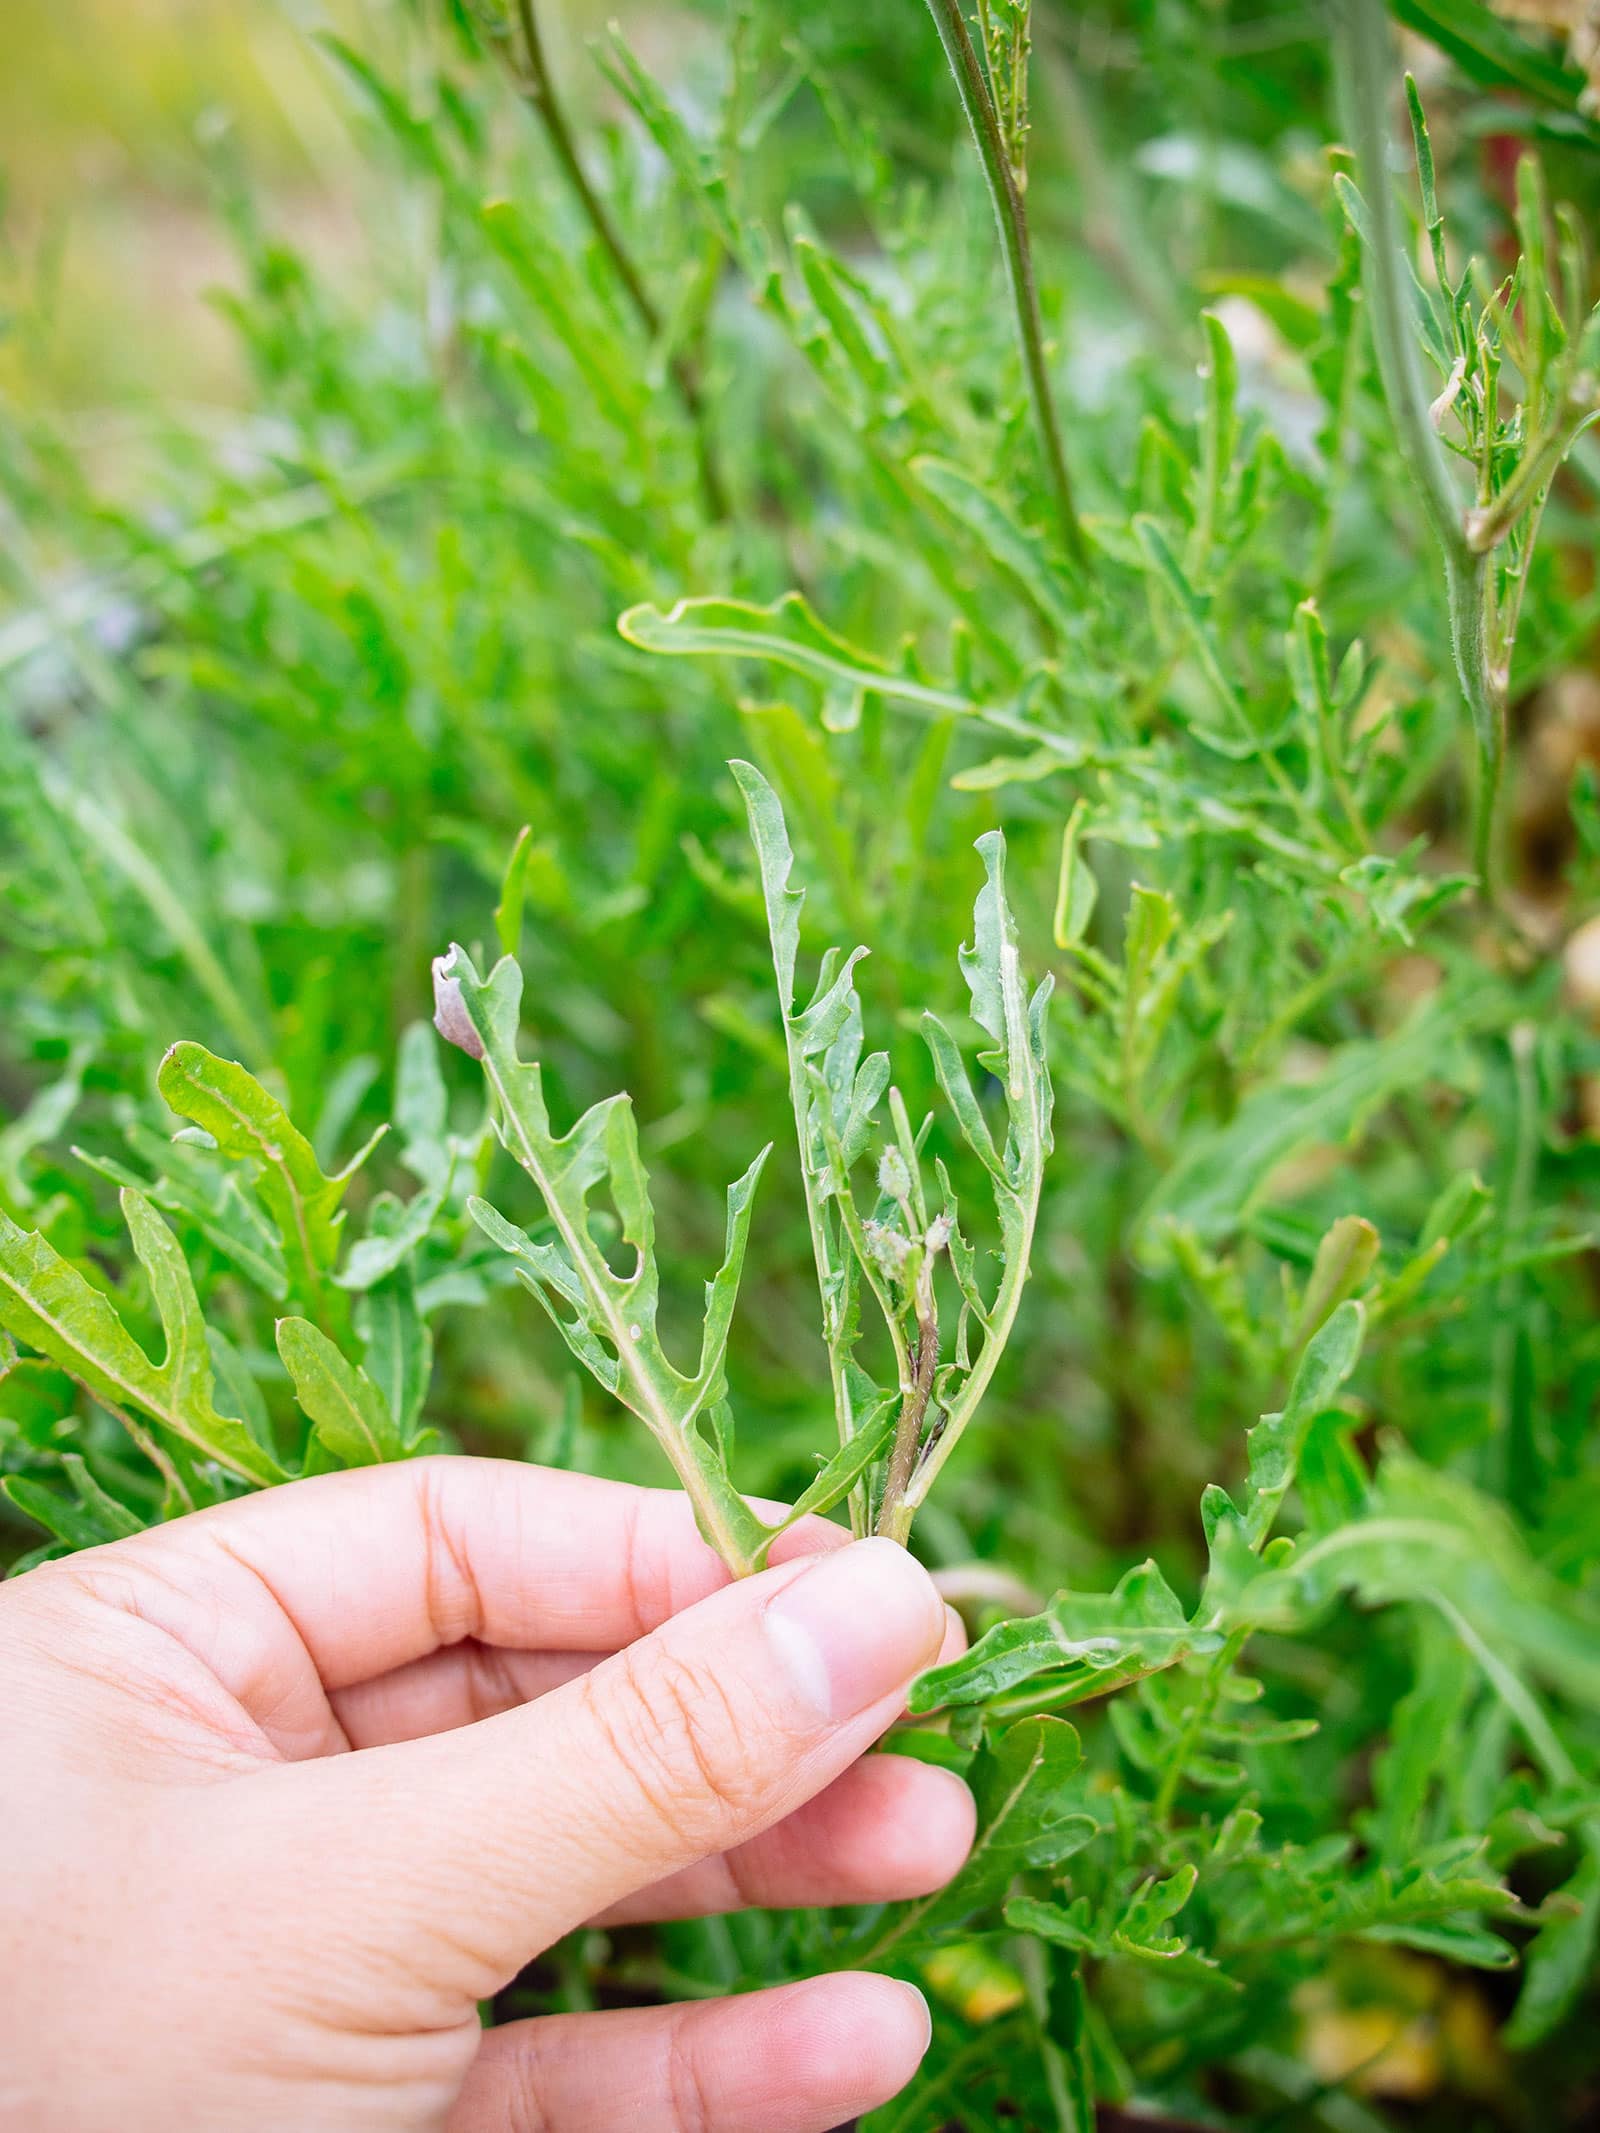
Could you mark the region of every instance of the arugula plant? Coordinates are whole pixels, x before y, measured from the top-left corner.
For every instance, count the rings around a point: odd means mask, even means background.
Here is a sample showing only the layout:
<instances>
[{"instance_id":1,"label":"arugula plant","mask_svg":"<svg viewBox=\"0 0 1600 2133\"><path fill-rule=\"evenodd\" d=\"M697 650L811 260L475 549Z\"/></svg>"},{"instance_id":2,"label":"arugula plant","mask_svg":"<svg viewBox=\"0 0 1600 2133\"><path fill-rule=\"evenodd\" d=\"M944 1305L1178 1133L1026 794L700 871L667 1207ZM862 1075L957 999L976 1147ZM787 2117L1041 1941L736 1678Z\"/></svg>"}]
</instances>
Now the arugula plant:
<instances>
[{"instance_id":1,"label":"arugula plant","mask_svg":"<svg viewBox=\"0 0 1600 2133\"><path fill-rule=\"evenodd\" d=\"M729 1467L735 1429L724 1365L765 1148L728 1191L725 1257L706 1289L700 1358L692 1377L672 1366L659 1341L655 1219L631 1101L625 1094L596 1103L563 1135L553 1136L539 1068L518 1058L521 973L508 955L483 980L459 945L434 965L439 1031L483 1064L498 1138L537 1187L556 1240L537 1244L482 1198L468 1203L475 1222L510 1257L579 1362L651 1430L693 1503L701 1531L738 1576L763 1567L772 1539L796 1519L850 1497L853 1528L907 1540L916 1510L974 1413L1006 1347L1028 1272L1053 1108L1044 1030L1049 978L1028 998L1004 883L1005 841L994 832L979 841L988 879L973 912L973 945L960 953L974 1019L990 1041L979 1060L1003 1092L1008 1128L1000 1151L952 1036L931 1010L923 1022L936 1073L962 1136L989 1176L998 1213L1000 1273L993 1297L986 1296L945 1165L935 1159L940 1202L931 1217L923 1154L932 1116L914 1134L886 1052L863 1056L863 1017L852 973L866 949L825 954L809 1003L797 1012L795 986L803 892L789 887L794 858L777 793L750 763L732 766L747 805L762 881L840 1444L779 1526L764 1527L737 1492ZM858 1362L863 1298L870 1295L881 1317L894 1370L891 1383L878 1384ZM623 1274L609 1264L588 1200L603 1183L634 1265ZM959 1303L953 1352L941 1360L939 1273L947 1257ZM853 1173L872 1157L872 1198L859 1198ZM891 1131L877 1131L886 1092Z\"/></svg>"},{"instance_id":2,"label":"arugula plant","mask_svg":"<svg viewBox=\"0 0 1600 2133\"><path fill-rule=\"evenodd\" d=\"M926 2069L871 2133L1115 2124L1580 2127L1600 1921L1594 1388L1596 751L1591 226L1600 176L1581 53L1470 0L1395 0L1417 88L1367 0L1274 17L1199 0L878 8L708 0L658 68L650 22L572 46L544 3L410 4L319 48L351 143L334 181L358 258L321 266L269 181L221 139L205 176L235 248L236 413L163 395L134 425L59 406L50 280L20 229L6 250L0 493L0 1548L21 1566L283 1476L440 1447L680 1480L736 1571L771 1544L753 1497L807 1505L914 1544L974 1632L886 1745L966 1771L981 1809L973 1861L950 1891L879 1914L761 1916L575 1940L498 2010L725 1991L863 1961L921 1981L937 2016ZM428 957L447 940L443 1027L426 1025Z\"/></svg>"}]
</instances>

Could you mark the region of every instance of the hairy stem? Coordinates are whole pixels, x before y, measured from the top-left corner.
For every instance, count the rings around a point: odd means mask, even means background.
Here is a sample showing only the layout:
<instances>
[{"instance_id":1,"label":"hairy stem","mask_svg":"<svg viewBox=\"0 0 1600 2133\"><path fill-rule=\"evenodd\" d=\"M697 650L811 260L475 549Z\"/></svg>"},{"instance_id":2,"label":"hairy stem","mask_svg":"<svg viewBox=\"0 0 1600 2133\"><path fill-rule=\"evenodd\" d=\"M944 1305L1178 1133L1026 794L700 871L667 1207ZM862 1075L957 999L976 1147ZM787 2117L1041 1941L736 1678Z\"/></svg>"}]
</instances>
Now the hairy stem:
<instances>
[{"instance_id":1,"label":"hairy stem","mask_svg":"<svg viewBox=\"0 0 1600 2133\"><path fill-rule=\"evenodd\" d=\"M1591 408L1565 406L1541 438L1536 439L1503 488L1485 505L1467 514L1464 537L1474 553L1485 554L1505 539L1525 513L1536 508L1560 464L1583 428L1594 418Z\"/></svg>"},{"instance_id":2,"label":"hairy stem","mask_svg":"<svg viewBox=\"0 0 1600 2133\"><path fill-rule=\"evenodd\" d=\"M612 267L625 296L648 337L656 342L662 334L663 319L607 206L590 181L578 151L575 136L551 75L533 0L515 0L522 50L512 70L523 95L537 114L571 192ZM669 366L674 385L694 425L699 476L707 510L715 519L727 517L728 504L712 447L704 398L693 365L681 354L672 355Z\"/></svg>"},{"instance_id":3,"label":"hairy stem","mask_svg":"<svg viewBox=\"0 0 1600 2133\"><path fill-rule=\"evenodd\" d=\"M815 1266L823 1302L823 1334L828 1356L837 1432L841 1446L849 1442L858 1424L846 1371L847 1351L843 1322L848 1308L846 1285L851 1276L848 1254L835 1259L819 1174L811 1168L807 1122L811 1097L805 1065L787 1007L782 1012L789 1071L791 1104L797 1125L802 1181ZM853 1538L866 1537L870 1514L865 1480L852 1489L849 1501Z\"/></svg>"},{"instance_id":4,"label":"hairy stem","mask_svg":"<svg viewBox=\"0 0 1600 2133\"><path fill-rule=\"evenodd\" d=\"M915 1381L909 1348L892 1294L872 1255L862 1221L850 1189L844 1153L825 1086L813 1068L808 1078L812 1109L836 1185L834 1198L840 1221L860 1271L883 1316L894 1353L898 1385L903 1401L912 1397Z\"/></svg>"},{"instance_id":5,"label":"hairy stem","mask_svg":"<svg viewBox=\"0 0 1600 2133\"><path fill-rule=\"evenodd\" d=\"M1505 677L1491 658L1489 614L1494 591L1489 562L1469 541L1462 509L1432 417L1409 313L1410 301L1387 166L1384 115L1391 86L1391 46L1384 0L1340 0L1335 11L1335 49L1344 122L1355 150L1373 238L1363 249L1364 274L1380 377L1402 456L1442 553L1452 656L1474 729L1478 772L1472 849L1482 894L1492 895L1496 815L1506 747Z\"/></svg>"},{"instance_id":6,"label":"hairy stem","mask_svg":"<svg viewBox=\"0 0 1600 2133\"><path fill-rule=\"evenodd\" d=\"M1033 414L1062 541L1071 560L1082 572L1089 569L1090 561L1062 445L1058 417L1048 371L1026 211L987 80L957 0L927 0L973 136L997 221Z\"/></svg>"},{"instance_id":7,"label":"hairy stem","mask_svg":"<svg viewBox=\"0 0 1600 2133\"><path fill-rule=\"evenodd\" d=\"M877 1526L878 1534L907 1543L913 1513L904 1500L914 1471L939 1362L939 1332L933 1308L930 1254L926 1282L919 1282L918 1307L918 1332L913 1383L905 1394L887 1472Z\"/></svg>"},{"instance_id":8,"label":"hairy stem","mask_svg":"<svg viewBox=\"0 0 1600 2133\"><path fill-rule=\"evenodd\" d=\"M930 1442L914 1472L905 1497L907 1523L927 1497L939 1473L980 1404L1009 1339L1028 1274L1039 1203L1040 1178L1036 1172L1030 1193L1024 1203L1018 1238L1007 1261L1000 1289L986 1324L983 1351L949 1409L935 1439Z\"/></svg>"}]
</instances>

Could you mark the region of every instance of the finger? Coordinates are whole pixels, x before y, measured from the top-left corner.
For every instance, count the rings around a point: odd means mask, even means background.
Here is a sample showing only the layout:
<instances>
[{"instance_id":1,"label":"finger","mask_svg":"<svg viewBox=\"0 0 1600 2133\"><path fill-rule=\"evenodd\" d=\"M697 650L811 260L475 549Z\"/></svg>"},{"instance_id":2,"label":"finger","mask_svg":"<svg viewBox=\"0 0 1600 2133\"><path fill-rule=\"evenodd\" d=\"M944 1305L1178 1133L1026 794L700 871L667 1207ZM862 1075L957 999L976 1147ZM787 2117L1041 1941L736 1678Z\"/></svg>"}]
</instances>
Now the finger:
<instances>
[{"instance_id":1,"label":"finger","mask_svg":"<svg viewBox=\"0 0 1600 2133\"><path fill-rule=\"evenodd\" d=\"M916 1989L890 1977L838 1974L731 2000L589 2015L547 2017L488 2032L448 2125L448 2133L592 2133L811 2133L822 2133L889 2100L912 2079L932 2034L927 2005Z\"/></svg>"},{"instance_id":2,"label":"finger","mask_svg":"<svg viewBox=\"0 0 1600 2133\"><path fill-rule=\"evenodd\" d=\"M468 1640L386 1673L332 1692L329 1701L351 1747L359 1749L404 1742L475 1723L534 1700L589 1671L604 1654L563 1651L516 1651Z\"/></svg>"},{"instance_id":3,"label":"finger","mask_svg":"<svg viewBox=\"0 0 1600 2133\"><path fill-rule=\"evenodd\" d=\"M956 1774L897 1755L870 1755L851 1767L822 1793L760 1836L623 1900L594 1922L603 1926L701 1916L749 1907L802 1908L909 1900L944 1887L964 1863L974 1838L975 1811L971 1792Z\"/></svg>"},{"instance_id":4,"label":"finger","mask_svg":"<svg viewBox=\"0 0 1600 2133\"><path fill-rule=\"evenodd\" d=\"M437 1995L420 2019L454 2019L461 1998L482 1999L541 1947L637 1890L768 1830L846 1770L899 1714L910 1679L933 1659L947 1630L945 1610L926 1573L896 1544L875 1539L765 1573L713 1594L579 1679L483 1724L409 1743L260 1775L255 1814L289 1818L332 1908L352 1917L375 1948L434 1950L408 1970L404 1988ZM270 1845L284 1836L252 1817L255 1834Z\"/></svg>"},{"instance_id":5,"label":"finger","mask_svg":"<svg viewBox=\"0 0 1600 2133\"><path fill-rule=\"evenodd\" d=\"M588 1671L602 1655L555 1651L520 1652L468 1640L389 1672L333 1692L329 1701L350 1747L365 1748L414 1739L478 1721L525 1703ZM966 1650L966 1630L958 1614L947 1606L947 1631L935 1663L946 1664Z\"/></svg>"},{"instance_id":6,"label":"finger","mask_svg":"<svg viewBox=\"0 0 1600 2133\"><path fill-rule=\"evenodd\" d=\"M729 1581L727 1571L696 1530L684 1496L504 1461L453 1456L398 1463L319 1477L229 1503L80 1556L54 1571L136 1611L185 1643L263 1726L277 1752L294 1757L333 1747L325 1693L403 1665L465 1638L512 1649L614 1650ZM823 1519L806 1519L776 1542L775 1562L847 1543L848 1535Z\"/></svg>"}]
</instances>

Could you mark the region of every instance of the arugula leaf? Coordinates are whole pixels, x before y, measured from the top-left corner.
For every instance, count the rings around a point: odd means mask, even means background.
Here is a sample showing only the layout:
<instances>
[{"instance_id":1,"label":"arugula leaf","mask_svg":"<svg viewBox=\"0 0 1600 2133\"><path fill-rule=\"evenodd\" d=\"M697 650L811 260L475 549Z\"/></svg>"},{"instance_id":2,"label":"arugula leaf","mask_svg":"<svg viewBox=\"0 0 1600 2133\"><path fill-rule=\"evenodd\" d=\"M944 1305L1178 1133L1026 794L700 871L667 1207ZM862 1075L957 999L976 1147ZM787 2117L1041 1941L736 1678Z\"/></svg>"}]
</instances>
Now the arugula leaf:
<instances>
[{"instance_id":1,"label":"arugula leaf","mask_svg":"<svg viewBox=\"0 0 1600 2133\"><path fill-rule=\"evenodd\" d=\"M759 1568L772 1536L735 1490L719 1445L702 1430L726 1394L726 1347L748 1236L755 1190L768 1150L729 1189L724 1261L708 1287L700 1357L693 1376L678 1371L665 1354L655 1325L660 1288L654 1248L654 1217L630 1099L620 1094L596 1104L563 1136L551 1131L539 1066L522 1062L517 1046L522 974L507 956L482 980L464 949L455 946L434 964L440 1033L482 1062L500 1139L538 1188L558 1241L538 1244L483 1199L473 1197L468 1208L481 1230L516 1262L519 1277L545 1310L580 1363L649 1427L691 1498L703 1534L738 1575ZM628 1274L614 1273L593 1233L590 1195L604 1181L636 1260Z\"/></svg>"},{"instance_id":2,"label":"arugula leaf","mask_svg":"<svg viewBox=\"0 0 1600 2133\"><path fill-rule=\"evenodd\" d=\"M382 1393L364 1369L351 1363L325 1334L305 1319L290 1317L277 1322L276 1343L300 1405L312 1423L316 1441L333 1462L342 1467L358 1467L406 1457L411 1449Z\"/></svg>"},{"instance_id":3,"label":"arugula leaf","mask_svg":"<svg viewBox=\"0 0 1600 2133\"><path fill-rule=\"evenodd\" d=\"M1001 1701L1027 1683L1030 1705L1068 1705L1103 1694L1187 1658L1215 1653L1223 1644L1219 1633L1192 1622L1153 1562L1129 1570L1109 1595L1058 1593L1041 1614L997 1625L959 1659L920 1675L910 1691L909 1706L913 1714L950 1706Z\"/></svg>"},{"instance_id":4,"label":"arugula leaf","mask_svg":"<svg viewBox=\"0 0 1600 2133\"><path fill-rule=\"evenodd\" d=\"M327 1299L327 1282L338 1259L343 1221L340 1205L350 1181L382 1134L374 1136L340 1173L325 1175L310 1144L281 1105L243 1065L217 1057L195 1042L181 1042L167 1052L158 1071L158 1088L171 1109L199 1127L227 1156L249 1163L253 1180L277 1226L287 1258L293 1292L320 1316Z\"/></svg>"},{"instance_id":5,"label":"arugula leaf","mask_svg":"<svg viewBox=\"0 0 1600 2133\"><path fill-rule=\"evenodd\" d=\"M125 1188L120 1199L135 1253L145 1271L167 1341L164 1361L155 1365L126 1328L112 1303L38 1233L26 1233L0 1211L0 1325L56 1364L129 1427L133 1408L227 1471L261 1485L284 1479L284 1470L239 1422L220 1416L212 1403L213 1373L200 1308L191 1276L170 1230L142 1195Z\"/></svg>"}]
</instances>

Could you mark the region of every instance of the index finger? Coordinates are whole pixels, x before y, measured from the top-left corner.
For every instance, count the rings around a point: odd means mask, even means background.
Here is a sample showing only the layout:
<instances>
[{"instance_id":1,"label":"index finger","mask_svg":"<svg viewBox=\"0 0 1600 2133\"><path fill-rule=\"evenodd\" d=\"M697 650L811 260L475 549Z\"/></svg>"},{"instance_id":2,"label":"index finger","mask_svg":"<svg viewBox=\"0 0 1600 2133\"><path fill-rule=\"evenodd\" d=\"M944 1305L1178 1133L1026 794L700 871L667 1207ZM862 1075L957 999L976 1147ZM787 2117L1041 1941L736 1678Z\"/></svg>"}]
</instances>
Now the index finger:
<instances>
[{"instance_id":1,"label":"index finger","mask_svg":"<svg viewBox=\"0 0 1600 2133\"><path fill-rule=\"evenodd\" d=\"M242 1681L260 1632L286 1621L327 1691L349 1686L468 1638L505 1648L608 1652L630 1643L730 1581L728 1571L698 1533L684 1495L502 1460L450 1455L318 1476L220 1506L72 1559L71 1570L113 1590L119 1573L139 1579L139 1612L158 1615L249 1705ZM845 1543L849 1535L826 1521L809 1517L774 1544L774 1563ZM145 1590L144 1570L155 1573L154 1591Z\"/></svg>"}]
</instances>

